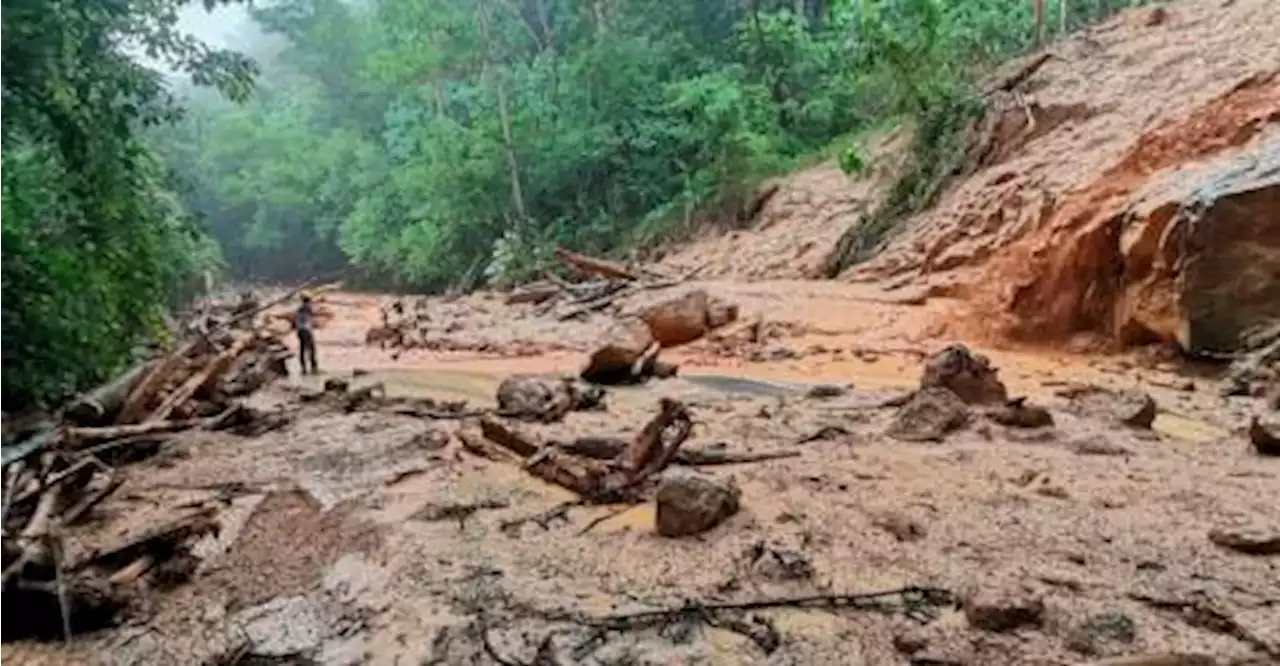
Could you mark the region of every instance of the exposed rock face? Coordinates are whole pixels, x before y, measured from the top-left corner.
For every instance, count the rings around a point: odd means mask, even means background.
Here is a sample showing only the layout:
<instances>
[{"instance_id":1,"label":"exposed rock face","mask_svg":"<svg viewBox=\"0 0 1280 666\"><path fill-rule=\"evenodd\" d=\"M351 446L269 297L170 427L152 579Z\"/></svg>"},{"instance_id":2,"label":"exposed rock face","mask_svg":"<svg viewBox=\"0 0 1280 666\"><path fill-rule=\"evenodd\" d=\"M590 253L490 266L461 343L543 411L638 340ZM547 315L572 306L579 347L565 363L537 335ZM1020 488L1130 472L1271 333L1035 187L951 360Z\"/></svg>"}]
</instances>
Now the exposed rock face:
<instances>
[{"instance_id":1,"label":"exposed rock face","mask_svg":"<svg viewBox=\"0 0 1280 666\"><path fill-rule=\"evenodd\" d=\"M1130 222L1120 239L1127 281L1117 300L1115 327L1122 341L1175 340L1187 351L1229 352L1236 349L1244 332L1280 318L1280 135L1235 159L1212 164L1191 173L1173 172L1151 189L1156 190L1129 210ZM1177 190L1189 181L1196 183L1190 192Z\"/></svg>"},{"instance_id":2,"label":"exposed rock face","mask_svg":"<svg viewBox=\"0 0 1280 666\"><path fill-rule=\"evenodd\" d=\"M739 508L741 492L735 484L718 482L704 476L690 473L670 473L663 478L659 486L656 497L655 527L658 534L670 537L688 536L709 530L737 512Z\"/></svg>"},{"instance_id":3,"label":"exposed rock face","mask_svg":"<svg viewBox=\"0 0 1280 666\"><path fill-rule=\"evenodd\" d=\"M942 441L946 434L962 427L969 421L970 413L964 402L949 389L940 387L928 387L917 391L899 410L894 421L889 427L886 434L895 439L908 442L917 442Z\"/></svg>"},{"instance_id":4,"label":"exposed rock face","mask_svg":"<svg viewBox=\"0 0 1280 666\"><path fill-rule=\"evenodd\" d=\"M999 380L997 371L985 356L972 353L964 344L952 344L930 357L926 363L921 382L921 388L940 387L948 389L967 404L994 404L1007 402L1008 397L1006 388Z\"/></svg>"}]
</instances>

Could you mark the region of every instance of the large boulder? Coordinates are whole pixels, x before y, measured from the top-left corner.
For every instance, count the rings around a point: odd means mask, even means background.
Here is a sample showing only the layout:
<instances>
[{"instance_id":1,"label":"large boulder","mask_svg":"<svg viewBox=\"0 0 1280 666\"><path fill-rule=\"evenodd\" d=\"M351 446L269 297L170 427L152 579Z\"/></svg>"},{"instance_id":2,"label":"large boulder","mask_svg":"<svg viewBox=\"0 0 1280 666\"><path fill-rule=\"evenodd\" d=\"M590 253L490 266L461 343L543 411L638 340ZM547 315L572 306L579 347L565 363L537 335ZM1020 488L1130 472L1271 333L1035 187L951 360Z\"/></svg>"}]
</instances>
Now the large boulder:
<instances>
[{"instance_id":1,"label":"large boulder","mask_svg":"<svg viewBox=\"0 0 1280 666\"><path fill-rule=\"evenodd\" d=\"M1128 212L1120 243L1125 284L1117 296L1115 326L1123 341L1173 340L1192 352L1229 352L1236 349L1244 332L1280 319L1280 132L1229 159L1217 160L1189 170L1172 171L1149 187Z\"/></svg>"},{"instance_id":2,"label":"large boulder","mask_svg":"<svg viewBox=\"0 0 1280 666\"><path fill-rule=\"evenodd\" d=\"M693 290L683 295L648 307L639 313L639 317L647 324L653 339L663 347L670 347L698 340L711 331L737 320L738 306L713 299L704 290Z\"/></svg>"},{"instance_id":3,"label":"large boulder","mask_svg":"<svg viewBox=\"0 0 1280 666\"><path fill-rule=\"evenodd\" d=\"M903 442L941 442L947 434L964 426L970 419L970 411L964 402L949 389L941 387L927 387L915 392L900 408L886 432L888 436Z\"/></svg>"}]
</instances>

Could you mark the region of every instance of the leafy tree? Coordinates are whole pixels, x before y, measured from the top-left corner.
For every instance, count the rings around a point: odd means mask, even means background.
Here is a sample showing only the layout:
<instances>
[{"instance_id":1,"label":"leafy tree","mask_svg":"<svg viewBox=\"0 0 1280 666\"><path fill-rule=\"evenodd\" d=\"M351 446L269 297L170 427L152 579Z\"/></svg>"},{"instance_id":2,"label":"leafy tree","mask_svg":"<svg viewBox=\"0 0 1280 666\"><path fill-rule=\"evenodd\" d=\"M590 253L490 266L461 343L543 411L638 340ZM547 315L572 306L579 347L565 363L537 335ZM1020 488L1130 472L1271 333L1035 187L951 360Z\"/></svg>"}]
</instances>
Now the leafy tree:
<instances>
[{"instance_id":1,"label":"leafy tree","mask_svg":"<svg viewBox=\"0 0 1280 666\"><path fill-rule=\"evenodd\" d=\"M544 268L549 249L560 243L595 252L614 252L686 231L700 220L734 217L737 202L762 178L793 167L893 117L917 127L914 161L889 207L897 217L928 204L955 165L966 123L981 109L970 81L996 60L1032 47L1037 36L1031 3L1026 0L701 0L683 3L629 0L279 0L253 11L263 29L288 43L266 69L261 94L247 107L203 103L179 141L163 136L157 144L192 185L185 198L221 242L235 271L250 277L298 277L344 261L392 283L421 288L522 279ZM1068 26L1098 18L1107 0L1050 5L1072 10ZM876 228L887 234L895 223L887 216Z\"/></svg>"},{"instance_id":2,"label":"leafy tree","mask_svg":"<svg viewBox=\"0 0 1280 666\"><path fill-rule=\"evenodd\" d=\"M249 61L231 52L209 48L176 29L178 0L5 0L3 15L3 229L3 403L9 410L56 398L102 379L126 361L138 340L157 331L163 309L192 285L195 272L215 262L215 250L185 216L180 201L167 190L165 172L140 140L140 129L174 120L179 110L158 73L140 64L123 49L130 44L198 83L216 86L233 98L242 99L249 93L253 68Z\"/></svg>"}]
</instances>

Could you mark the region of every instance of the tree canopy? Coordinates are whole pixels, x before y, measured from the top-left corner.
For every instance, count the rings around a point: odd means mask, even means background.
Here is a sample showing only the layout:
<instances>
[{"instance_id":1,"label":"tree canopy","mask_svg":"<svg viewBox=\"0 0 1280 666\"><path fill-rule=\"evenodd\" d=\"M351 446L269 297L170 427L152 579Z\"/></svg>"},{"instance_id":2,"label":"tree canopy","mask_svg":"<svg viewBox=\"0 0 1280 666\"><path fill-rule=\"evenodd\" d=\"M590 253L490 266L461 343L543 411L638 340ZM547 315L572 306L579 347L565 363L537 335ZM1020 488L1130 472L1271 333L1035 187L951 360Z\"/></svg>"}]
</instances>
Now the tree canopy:
<instances>
[{"instance_id":1,"label":"tree canopy","mask_svg":"<svg viewBox=\"0 0 1280 666\"><path fill-rule=\"evenodd\" d=\"M762 178L832 150L857 150L851 138L892 118L921 121L933 146L974 111L968 85L974 70L1034 44L1033 2L1018 0L704 0L680 3L634 0L278 0L251 11L260 28L286 43L265 66L258 95L244 107L198 100L188 121L161 136L157 144L187 183L186 201L206 222L239 274L256 279L298 278L351 263L385 283L425 288L522 278L538 268L556 243L604 253L650 241L726 212ZM1073 25L1110 11L1103 0L1077 5ZM922 154L922 163L936 171L937 154Z\"/></svg>"}]
</instances>

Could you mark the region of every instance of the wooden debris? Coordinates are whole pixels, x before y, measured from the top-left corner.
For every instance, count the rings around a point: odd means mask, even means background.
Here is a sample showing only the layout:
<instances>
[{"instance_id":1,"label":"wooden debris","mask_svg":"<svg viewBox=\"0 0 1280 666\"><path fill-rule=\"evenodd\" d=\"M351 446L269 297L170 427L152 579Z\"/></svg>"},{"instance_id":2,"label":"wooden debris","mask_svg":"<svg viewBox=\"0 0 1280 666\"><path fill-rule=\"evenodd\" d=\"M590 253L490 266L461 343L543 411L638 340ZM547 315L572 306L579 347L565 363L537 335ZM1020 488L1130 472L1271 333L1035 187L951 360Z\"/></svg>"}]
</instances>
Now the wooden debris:
<instances>
[{"instance_id":1,"label":"wooden debris","mask_svg":"<svg viewBox=\"0 0 1280 666\"><path fill-rule=\"evenodd\" d=\"M148 361L136 365L105 384L83 395L66 408L64 415L68 420L77 425L99 425L113 421L124 405L127 398L133 390L149 373L156 363Z\"/></svg>"},{"instance_id":2,"label":"wooden debris","mask_svg":"<svg viewBox=\"0 0 1280 666\"><path fill-rule=\"evenodd\" d=\"M557 248L555 252L556 258L567 267L576 272L583 275L597 275L605 278L630 281L635 281L640 279L639 275L623 265L610 261L591 257L573 252L563 248Z\"/></svg>"}]
</instances>

